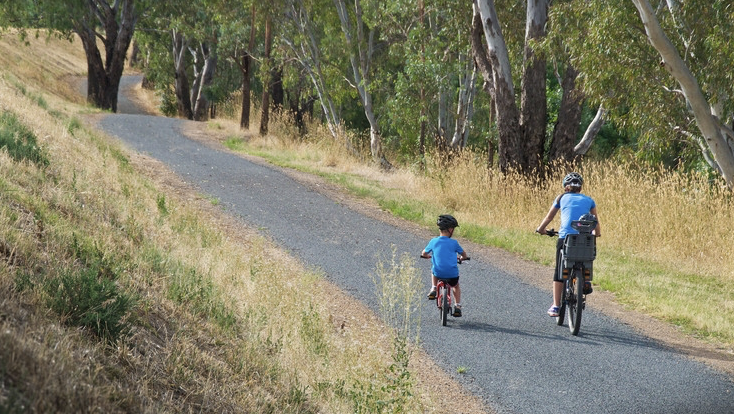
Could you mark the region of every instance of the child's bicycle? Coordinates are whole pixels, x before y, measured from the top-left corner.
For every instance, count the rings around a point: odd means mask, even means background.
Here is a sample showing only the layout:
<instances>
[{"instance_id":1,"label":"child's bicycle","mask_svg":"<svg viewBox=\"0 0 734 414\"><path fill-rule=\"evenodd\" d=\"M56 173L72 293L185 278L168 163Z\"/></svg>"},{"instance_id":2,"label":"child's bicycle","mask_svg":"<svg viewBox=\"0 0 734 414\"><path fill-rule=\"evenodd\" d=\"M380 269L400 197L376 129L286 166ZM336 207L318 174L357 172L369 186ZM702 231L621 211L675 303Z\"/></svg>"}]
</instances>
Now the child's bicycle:
<instances>
[{"instance_id":1,"label":"child's bicycle","mask_svg":"<svg viewBox=\"0 0 734 414\"><path fill-rule=\"evenodd\" d=\"M453 300L452 290L446 279L440 279L439 277L436 287L436 304L439 311L442 327L447 325L448 316L452 311L454 305ZM458 257L457 261L460 265L463 261L470 260L470 258L462 259Z\"/></svg>"},{"instance_id":2,"label":"child's bicycle","mask_svg":"<svg viewBox=\"0 0 734 414\"><path fill-rule=\"evenodd\" d=\"M595 235L591 234L596 225L596 221L576 220L571 222L571 227L580 233L566 235L561 253L560 279L565 283L561 299L561 304L556 321L559 326L563 324L564 317L567 311L568 325L572 335L578 335L580 328L582 315L585 305L584 285L591 282L593 277L593 270L592 266L596 256ZM547 236L556 236L558 232L551 229L546 231Z\"/></svg>"}]
</instances>

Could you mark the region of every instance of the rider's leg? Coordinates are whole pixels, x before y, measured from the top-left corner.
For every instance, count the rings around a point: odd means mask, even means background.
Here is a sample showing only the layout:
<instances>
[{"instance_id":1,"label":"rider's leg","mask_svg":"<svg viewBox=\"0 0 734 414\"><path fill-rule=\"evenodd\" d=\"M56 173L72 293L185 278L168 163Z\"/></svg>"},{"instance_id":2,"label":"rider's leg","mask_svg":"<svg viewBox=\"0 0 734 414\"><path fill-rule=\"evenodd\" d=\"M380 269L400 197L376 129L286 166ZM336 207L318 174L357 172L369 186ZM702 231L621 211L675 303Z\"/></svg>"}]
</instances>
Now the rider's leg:
<instances>
[{"instance_id":1,"label":"rider's leg","mask_svg":"<svg viewBox=\"0 0 734 414\"><path fill-rule=\"evenodd\" d=\"M458 283L453 287L453 291L455 302L455 304L459 306L460 308L461 300L461 291L460 286Z\"/></svg>"},{"instance_id":2,"label":"rider's leg","mask_svg":"<svg viewBox=\"0 0 734 414\"><path fill-rule=\"evenodd\" d=\"M553 302L555 307L560 307L560 300L562 295L564 283L560 282L554 281L553 298Z\"/></svg>"},{"instance_id":3,"label":"rider's leg","mask_svg":"<svg viewBox=\"0 0 734 414\"><path fill-rule=\"evenodd\" d=\"M438 278L434 275L432 275L432 286L427 296L429 300L434 300L436 296L436 287L438 282Z\"/></svg>"}]
</instances>

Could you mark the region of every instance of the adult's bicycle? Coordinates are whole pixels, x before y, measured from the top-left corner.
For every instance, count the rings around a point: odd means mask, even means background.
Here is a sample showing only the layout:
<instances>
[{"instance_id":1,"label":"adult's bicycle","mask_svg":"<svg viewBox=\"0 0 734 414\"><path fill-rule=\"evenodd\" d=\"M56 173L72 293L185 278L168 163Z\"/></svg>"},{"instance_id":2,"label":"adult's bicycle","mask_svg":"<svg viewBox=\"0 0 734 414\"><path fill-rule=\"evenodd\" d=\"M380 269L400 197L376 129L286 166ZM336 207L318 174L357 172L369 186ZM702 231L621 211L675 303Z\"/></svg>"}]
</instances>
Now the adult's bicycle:
<instances>
[{"instance_id":1,"label":"adult's bicycle","mask_svg":"<svg viewBox=\"0 0 734 414\"><path fill-rule=\"evenodd\" d=\"M559 311L556 321L559 326L563 324L564 317L567 316L568 327L572 335L578 335L580 329L583 310L585 309L586 296L584 292L584 283L591 283L593 276L593 262L596 256L596 237L592 234L597 222L592 220L575 220L571 222L571 227L579 232L578 234L569 234L565 236L560 260L559 273L559 278L564 284ZM551 229L546 231L546 235L553 237L557 235L557 231Z\"/></svg>"}]
</instances>

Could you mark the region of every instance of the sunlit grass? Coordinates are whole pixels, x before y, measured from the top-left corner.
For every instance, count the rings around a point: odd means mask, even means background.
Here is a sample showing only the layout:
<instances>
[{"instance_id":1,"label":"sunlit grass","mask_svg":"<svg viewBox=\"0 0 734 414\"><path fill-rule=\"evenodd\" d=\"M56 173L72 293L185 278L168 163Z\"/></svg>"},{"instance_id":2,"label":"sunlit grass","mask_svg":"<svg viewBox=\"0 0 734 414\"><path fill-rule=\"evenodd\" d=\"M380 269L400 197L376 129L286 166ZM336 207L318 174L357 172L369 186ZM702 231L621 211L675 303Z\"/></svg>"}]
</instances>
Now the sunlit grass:
<instances>
[{"instance_id":1,"label":"sunlit grass","mask_svg":"<svg viewBox=\"0 0 734 414\"><path fill-rule=\"evenodd\" d=\"M230 230L233 218L220 215L219 200L183 195L154 173L148 179L139 172L153 168L145 158L127 152L80 120L91 110L66 102L66 88L49 86L32 72L5 72L18 62L10 60L0 70L0 111L8 112L34 136L50 162L43 168L0 150L0 295L3 304L0 322L0 366L15 376L0 387L0 411L82 412L94 407L103 412L355 412L357 407L372 413L391 400L409 412L430 412L434 403L430 388L407 381L398 383L391 376L395 369L406 371L410 360L407 345L378 319L374 309L354 304L353 299L326 283L321 275L306 268L250 229ZM71 249L78 233L105 265L114 264L115 288L136 298L129 321L131 330L112 346L79 328L66 326L45 307L43 282L59 277L63 269L77 269L85 264ZM57 68L65 62L46 62L52 74ZM103 265L100 271L88 275L94 279L108 271ZM2 39L0 48L16 46ZM52 81L66 84L60 75ZM281 147L289 141L273 142Z\"/></svg>"},{"instance_id":2,"label":"sunlit grass","mask_svg":"<svg viewBox=\"0 0 734 414\"><path fill-rule=\"evenodd\" d=\"M718 179L712 182L706 175L690 175L635 165L616 160L585 163L576 169L585 177L584 193L595 198L604 235L598 240L599 252L595 265L595 283L602 289L612 292L626 305L677 325L694 335L707 338L730 347L734 345L734 248L734 207L731 194ZM263 157L276 164L317 174L360 197L373 200L396 216L430 227L440 213L453 213L462 225L456 234L479 243L497 247L519 254L527 259L550 265L554 261L552 241L534 234L534 230L562 190L559 183L571 167L559 166L552 171L548 180L542 181L517 174L487 170L483 156L468 151L447 162L428 156L425 171L401 167L388 174L349 153L322 128L314 125L305 137L294 136L287 144L282 138L256 137L244 142L238 150ZM550 227L559 227L558 218Z\"/></svg>"}]
</instances>

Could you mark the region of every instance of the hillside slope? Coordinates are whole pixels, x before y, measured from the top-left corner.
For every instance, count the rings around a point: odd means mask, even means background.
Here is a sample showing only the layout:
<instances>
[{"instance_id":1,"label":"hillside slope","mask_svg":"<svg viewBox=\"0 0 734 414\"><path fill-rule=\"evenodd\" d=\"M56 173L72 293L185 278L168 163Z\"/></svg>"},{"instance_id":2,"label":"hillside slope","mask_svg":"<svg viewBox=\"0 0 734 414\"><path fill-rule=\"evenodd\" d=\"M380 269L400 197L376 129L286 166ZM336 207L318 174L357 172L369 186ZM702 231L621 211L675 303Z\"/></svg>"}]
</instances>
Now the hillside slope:
<instances>
[{"instance_id":1,"label":"hillside slope","mask_svg":"<svg viewBox=\"0 0 734 414\"><path fill-rule=\"evenodd\" d=\"M149 158L128 153L86 126L81 118L97 111L83 107L67 77L83 75L84 67L78 44L32 39L28 49L10 35L0 39L0 137L6 143L0 153L0 412L347 412L392 409L433 412L432 388L450 381L444 377L426 379L401 364L408 362L385 334L376 344L369 332L385 332L367 309L360 310L361 320L329 320L328 306L356 306L337 292L325 299L327 288L320 279L251 230L225 216L214 201L198 195L172 175L157 175L164 168ZM485 409L469 395L455 395L467 412L481 412ZM256 287L268 300L268 307L251 298ZM415 350L409 363L428 365ZM405 375L395 378L396 369Z\"/></svg>"}]
</instances>

